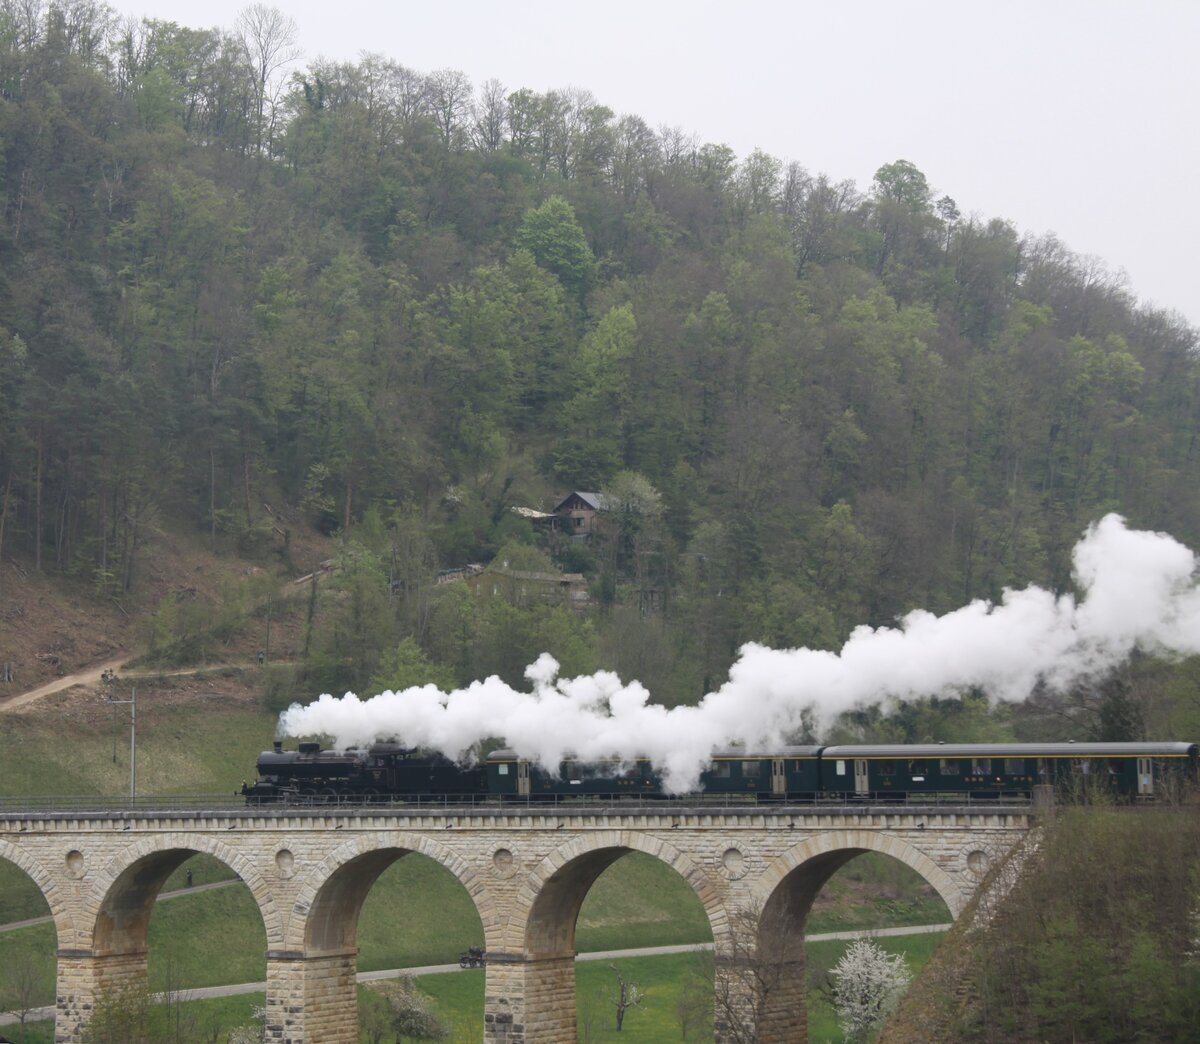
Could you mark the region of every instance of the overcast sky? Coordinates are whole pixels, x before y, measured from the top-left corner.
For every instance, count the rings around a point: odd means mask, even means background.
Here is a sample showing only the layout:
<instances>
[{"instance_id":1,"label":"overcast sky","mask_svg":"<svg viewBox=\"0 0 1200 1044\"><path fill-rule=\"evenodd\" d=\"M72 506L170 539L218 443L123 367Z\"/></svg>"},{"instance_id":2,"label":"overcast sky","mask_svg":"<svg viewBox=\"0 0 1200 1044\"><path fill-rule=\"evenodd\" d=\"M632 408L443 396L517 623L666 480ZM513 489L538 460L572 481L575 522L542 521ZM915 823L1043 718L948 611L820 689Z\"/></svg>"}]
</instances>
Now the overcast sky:
<instances>
[{"instance_id":1,"label":"overcast sky","mask_svg":"<svg viewBox=\"0 0 1200 1044\"><path fill-rule=\"evenodd\" d=\"M963 212L1011 219L1023 233L1053 231L1075 252L1096 255L1127 276L1139 299L1177 310L1200 326L1196 247L1200 232L1196 179L1200 166L1200 0L790 0L724 0L608 0L587 4L560 0L455 0L438 4L298 1L276 4L296 20L305 56L350 59L372 50L422 72L449 67L465 71L476 84L495 77L510 89L584 87L618 113L637 113L653 126L671 125L730 146L742 157L756 148L867 188L877 167L901 157L924 171L937 194L950 194ZM245 0L111 0L119 10L194 26L232 26Z\"/></svg>"}]
</instances>

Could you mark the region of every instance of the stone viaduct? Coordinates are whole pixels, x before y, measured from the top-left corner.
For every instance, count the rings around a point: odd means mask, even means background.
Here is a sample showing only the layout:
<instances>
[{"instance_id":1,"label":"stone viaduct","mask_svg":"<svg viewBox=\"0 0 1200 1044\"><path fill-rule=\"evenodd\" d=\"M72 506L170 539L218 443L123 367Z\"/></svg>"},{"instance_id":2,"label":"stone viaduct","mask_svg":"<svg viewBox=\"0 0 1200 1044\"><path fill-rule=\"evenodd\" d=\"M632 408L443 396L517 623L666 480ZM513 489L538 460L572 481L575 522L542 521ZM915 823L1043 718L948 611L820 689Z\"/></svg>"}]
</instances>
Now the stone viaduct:
<instances>
[{"instance_id":1,"label":"stone viaduct","mask_svg":"<svg viewBox=\"0 0 1200 1044\"><path fill-rule=\"evenodd\" d=\"M452 873L469 893L482 921L487 960L483 1040L490 1044L556 1044L576 1041L575 932L577 915L588 890L604 869L629 851L643 852L670 865L690 886L709 917L716 954L716 1039L731 1040L730 1020L755 1019L760 1041L805 1041L802 927L813 899L833 871L864 850L887 853L916 870L940 895L957 918L991 863L1013 849L1034 822L1031 808L998 807L609 806L537 809L506 806L436 809L255 810L10 813L0 814L0 856L22 868L44 893L57 929L58 960L56 1042L77 1041L99 992L146 979L147 928L158 892L171 872L194 853L207 853L226 864L244 880L262 916L267 940L266 1039L291 1044L348 1044L356 1040L356 925L365 896L387 865L411 852L425 855ZM771 950L777 981L768 993L747 967Z\"/></svg>"}]
</instances>

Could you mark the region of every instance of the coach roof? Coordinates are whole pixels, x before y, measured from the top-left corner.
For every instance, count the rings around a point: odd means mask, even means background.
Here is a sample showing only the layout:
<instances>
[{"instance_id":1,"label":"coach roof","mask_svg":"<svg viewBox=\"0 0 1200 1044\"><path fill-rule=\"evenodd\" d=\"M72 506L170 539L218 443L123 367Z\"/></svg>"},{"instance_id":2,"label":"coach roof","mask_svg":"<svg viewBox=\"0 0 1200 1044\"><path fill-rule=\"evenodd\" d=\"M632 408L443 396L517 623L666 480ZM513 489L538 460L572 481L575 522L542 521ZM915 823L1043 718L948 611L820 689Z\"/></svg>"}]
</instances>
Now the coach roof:
<instances>
[{"instance_id":1,"label":"coach roof","mask_svg":"<svg viewBox=\"0 0 1200 1044\"><path fill-rule=\"evenodd\" d=\"M902 758L1068 757L1137 757L1194 756L1198 750L1197 744L1178 742L1105 743L1098 742L1075 743L951 744L946 743L911 745L838 745L825 747L822 756L827 759L884 758Z\"/></svg>"}]
</instances>

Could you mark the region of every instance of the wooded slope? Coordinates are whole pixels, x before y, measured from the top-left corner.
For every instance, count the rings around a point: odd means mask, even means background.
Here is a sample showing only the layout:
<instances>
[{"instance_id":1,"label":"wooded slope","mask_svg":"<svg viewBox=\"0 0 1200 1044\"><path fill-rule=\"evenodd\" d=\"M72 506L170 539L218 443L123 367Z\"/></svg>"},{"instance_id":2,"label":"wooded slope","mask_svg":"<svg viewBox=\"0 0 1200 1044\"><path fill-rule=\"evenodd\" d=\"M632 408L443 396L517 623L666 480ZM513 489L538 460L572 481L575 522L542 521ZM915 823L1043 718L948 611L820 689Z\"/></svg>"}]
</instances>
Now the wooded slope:
<instances>
[{"instance_id":1,"label":"wooded slope","mask_svg":"<svg viewBox=\"0 0 1200 1044\"><path fill-rule=\"evenodd\" d=\"M498 648L560 647L583 668L603 662L643 674L666 700L692 698L719 680L741 641L833 647L858 623L881 624L918 605L939 612L1025 582L1067 586L1070 547L1106 511L1200 544L1200 376L1195 333L1179 316L1142 308L1106 266L998 220L964 215L908 161L886 162L864 190L758 152L749 156L612 111L585 91L516 92L445 70L425 75L378 56L347 65L311 64L281 83L273 79L284 42L265 26L221 33L153 22L124 26L87 1L52 6L41 21L0 6L0 551L104 592L137 590L139 546L159 527L189 527L215 548L262 556L294 526L316 525L360 540L358 564L402 594L380 632L328 640L331 677L350 686L370 679L383 651L407 635L461 679L490 665L463 648L499 627ZM535 540L509 506L547 507L570 490L608 490L623 504L606 543L545 545L563 569L585 572L608 615L589 621L540 609L528 619L466 620L472 636L453 649L431 585L436 569L490 560L503 546ZM655 609L650 625L624 619L621 606ZM263 503L294 512L284 524Z\"/></svg>"}]
</instances>

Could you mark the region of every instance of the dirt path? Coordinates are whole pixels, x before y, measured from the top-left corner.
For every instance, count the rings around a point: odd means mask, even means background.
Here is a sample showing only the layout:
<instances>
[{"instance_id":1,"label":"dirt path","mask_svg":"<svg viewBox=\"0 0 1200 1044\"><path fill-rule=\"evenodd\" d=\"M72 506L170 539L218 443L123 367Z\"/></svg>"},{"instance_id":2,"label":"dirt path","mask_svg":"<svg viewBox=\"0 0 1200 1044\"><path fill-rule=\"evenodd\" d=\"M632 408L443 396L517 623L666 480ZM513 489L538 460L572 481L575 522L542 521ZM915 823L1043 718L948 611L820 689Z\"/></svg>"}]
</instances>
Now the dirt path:
<instances>
[{"instance_id":1,"label":"dirt path","mask_svg":"<svg viewBox=\"0 0 1200 1044\"><path fill-rule=\"evenodd\" d=\"M81 671L66 675L36 688L17 695L0 704L0 713L9 713L17 711L35 702L43 697L80 685L95 685L100 683L103 674L106 670L119 671L131 657L127 653L117 657L91 666Z\"/></svg>"},{"instance_id":2,"label":"dirt path","mask_svg":"<svg viewBox=\"0 0 1200 1044\"><path fill-rule=\"evenodd\" d=\"M250 669L264 666L255 662L211 664L188 668L167 670L143 670L123 672L124 665L134 658L130 653L90 666L84 670L66 675L51 682L17 695L0 704L0 714L20 711L43 697L80 685L99 685L105 671L121 672L121 680L128 681L173 677L184 677L227 668ZM285 660L270 660L269 666L291 665L295 661Z\"/></svg>"},{"instance_id":3,"label":"dirt path","mask_svg":"<svg viewBox=\"0 0 1200 1044\"><path fill-rule=\"evenodd\" d=\"M155 901L173 899L192 894L241 884L241 880L233 879L224 880L194 885L190 887L160 893ZM49 915L43 916L0 924L0 933L12 931L27 927L53 922L53 917Z\"/></svg>"}]
</instances>

